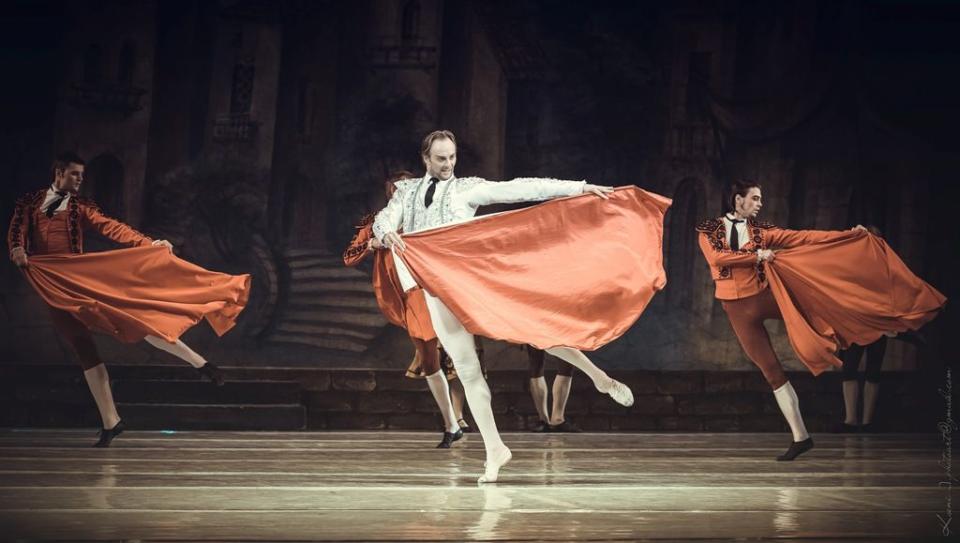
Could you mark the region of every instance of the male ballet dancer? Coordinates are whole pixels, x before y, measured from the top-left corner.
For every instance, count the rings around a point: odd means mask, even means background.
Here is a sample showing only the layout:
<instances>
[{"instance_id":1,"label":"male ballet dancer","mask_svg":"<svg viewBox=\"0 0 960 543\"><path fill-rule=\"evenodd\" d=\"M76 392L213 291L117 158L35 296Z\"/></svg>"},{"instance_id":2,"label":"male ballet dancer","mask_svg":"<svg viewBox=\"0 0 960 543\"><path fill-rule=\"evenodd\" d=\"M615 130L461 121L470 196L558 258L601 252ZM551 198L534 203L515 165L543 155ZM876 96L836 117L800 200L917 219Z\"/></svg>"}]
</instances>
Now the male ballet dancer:
<instances>
[{"instance_id":1,"label":"male ballet dancer","mask_svg":"<svg viewBox=\"0 0 960 543\"><path fill-rule=\"evenodd\" d=\"M373 228L374 236L388 248L403 252L405 245L398 231L408 234L472 218L481 205L543 200L592 192L603 199L614 189L580 182L538 178L524 178L506 182L493 182L478 178L456 178L453 173L457 158L455 137L450 131L434 131L424 138L420 153L427 173L420 179L398 181L396 192L386 207L376 217ZM493 417L489 387L483 378L475 350L474 338L443 303L429 293L424 293L432 323L440 341L452 358L486 449L486 468L478 482L496 482L501 467L511 460L512 454L501 439ZM548 352L584 371L592 380L598 390L608 394L621 405L632 405L633 398L629 388L608 376L578 350L565 347L552 347ZM404 289L417 288L401 260L396 259Z\"/></svg>"},{"instance_id":2,"label":"male ballet dancer","mask_svg":"<svg viewBox=\"0 0 960 543\"><path fill-rule=\"evenodd\" d=\"M34 287L46 301L55 328L71 347L84 371L84 376L100 414L102 426L96 447L107 447L125 428L114 403L109 376L92 338L89 322L110 325L117 338L127 341L140 339L185 361L218 386L224 385L224 377L217 366L206 360L178 339L174 341L143 333L141 325L135 319L117 320L117 315L123 315L124 304L142 310L144 305L127 297L129 291L139 288L150 266L91 268L77 276L72 265L78 261L47 262L45 258L52 255L72 255L82 259L84 229L92 229L119 244L136 247L162 246L172 251L172 245L167 240L153 240L125 224L103 214L93 201L77 195L83 181L85 162L74 153L66 152L57 156L52 165L53 182L48 188L26 194L17 201L7 237L11 260L25 271ZM173 263L161 258L166 266L160 274L171 289L202 280L205 287L188 294L192 304L183 311L195 311L197 317L216 312L232 303L236 312L222 321L218 333L232 327L232 321L245 303L249 285L249 276L236 277L211 272L184 262ZM76 285L85 283L93 286L83 291L82 303L72 303L57 308L48 301ZM54 276L55 285L36 281L40 270L27 270L34 256L45 268L52 266L63 272ZM149 329L162 329L173 321L182 324L182 320L166 319L162 323ZM164 319L163 308L151 314L159 320ZM182 271L185 275L168 274L169 270ZM152 284L157 290L164 288L164 284ZM106 317L101 318L89 313L100 313ZM186 282L178 281L179 277L188 277Z\"/></svg>"}]
</instances>

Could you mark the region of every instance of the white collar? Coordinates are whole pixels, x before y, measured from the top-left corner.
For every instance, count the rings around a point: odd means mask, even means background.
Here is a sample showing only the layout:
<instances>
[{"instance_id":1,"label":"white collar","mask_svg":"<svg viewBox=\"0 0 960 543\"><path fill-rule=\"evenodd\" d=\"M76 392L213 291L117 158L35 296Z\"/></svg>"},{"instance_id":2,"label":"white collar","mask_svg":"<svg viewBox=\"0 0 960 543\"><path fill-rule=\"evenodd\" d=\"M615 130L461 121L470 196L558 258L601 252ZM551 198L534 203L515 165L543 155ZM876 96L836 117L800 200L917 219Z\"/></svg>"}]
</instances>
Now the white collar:
<instances>
[{"instance_id":1,"label":"white collar","mask_svg":"<svg viewBox=\"0 0 960 543\"><path fill-rule=\"evenodd\" d=\"M47 194L50 194L57 195L61 192L65 193L65 197L70 196L71 192L67 190L62 191L58 191L55 186L54 184L51 184L48 190Z\"/></svg>"},{"instance_id":2,"label":"white collar","mask_svg":"<svg viewBox=\"0 0 960 543\"><path fill-rule=\"evenodd\" d=\"M456 178L455 174L449 178L445 180L439 179L439 177L437 177L438 180L438 184L444 182L452 181ZM429 183L430 179L434 177L429 174L430 173L425 173L423 180L425 183Z\"/></svg>"}]
</instances>

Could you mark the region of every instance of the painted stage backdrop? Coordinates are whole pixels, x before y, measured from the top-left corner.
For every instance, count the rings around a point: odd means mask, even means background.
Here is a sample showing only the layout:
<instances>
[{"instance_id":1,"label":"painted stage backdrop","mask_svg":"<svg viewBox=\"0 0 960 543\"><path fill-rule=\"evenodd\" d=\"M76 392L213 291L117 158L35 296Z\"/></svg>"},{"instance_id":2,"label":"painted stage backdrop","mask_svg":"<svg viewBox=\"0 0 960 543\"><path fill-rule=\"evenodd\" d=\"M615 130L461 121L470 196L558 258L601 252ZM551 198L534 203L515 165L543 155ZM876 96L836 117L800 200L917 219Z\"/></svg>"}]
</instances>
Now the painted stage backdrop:
<instances>
[{"instance_id":1,"label":"painted stage backdrop","mask_svg":"<svg viewBox=\"0 0 960 543\"><path fill-rule=\"evenodd\" d=\"M380 315L371 290L369 267L344 268L340 256L361 217L384 206L383 179L401 168L422 174L418 145L426 132L444 127L459 136L457 173L497 180L541 175L611 185L635 185L673 198L663 241L668 283L633 329L592 356L609 368L751 370L716 299L707 266L699 252L694 225L724 212L724 188L732 179L753 178L764 186L763 219L790 228L845 229L859 223L875 225L915 272L952 298L958 240L951 200L941 196L957 172L955 89L941 78L954 67L928 23L938 15L906 2L791 1L729 5L698 2L588 2L427 0L142 2L35 2L12 7L17 26L4 34L5 89L0 212L9 219L16 196L49 184L48 163L58 150L74 150L87 160L86 192L110 214L175 245L178 255L211 269L254 274L253 296L236 329L220 340L201 324L184 339L211 359L226 366L405 368L414 354L408 338ZM12 264L0 265L0 352L5 363L70 361L72 357L51 326L45 307ZM102 341L103 356L111 363L174 363L153 348ZM489 369L526 367L521 347L486 341L485 352ZM894 341L888 349L886 369L913 369L923 362L914 348ZM800 369L779 323L769 323L777 351L791 369ZM926 332L933 344L948 346L946 315ZM109 249L109 243L90 239L88 250Z\"/></svg>"}]
</instances>

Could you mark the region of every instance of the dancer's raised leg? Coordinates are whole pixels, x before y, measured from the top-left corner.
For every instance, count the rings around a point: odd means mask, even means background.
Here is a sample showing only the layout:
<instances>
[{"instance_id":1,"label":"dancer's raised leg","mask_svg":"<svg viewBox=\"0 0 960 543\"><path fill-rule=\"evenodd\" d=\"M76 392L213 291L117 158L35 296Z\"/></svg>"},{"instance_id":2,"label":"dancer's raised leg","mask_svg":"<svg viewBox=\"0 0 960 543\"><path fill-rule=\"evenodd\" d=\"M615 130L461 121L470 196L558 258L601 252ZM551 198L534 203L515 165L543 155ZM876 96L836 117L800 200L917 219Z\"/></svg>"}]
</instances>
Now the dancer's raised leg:
<instances>
[{"instance_id":1,"label":"dancer's raised leg","mask_svg":"<svg viewBox=\"0 0 960 543\"><path fill-rule=\"evenodd\" d=\"M149 335L144 338L146 342L154 347L169 353L185 361L198 370L201 375L206 377L218 386L222 386L225 382L222 372L216 365L208 361L203 357L194 351L181 340L179 339L172 343L158 337Z\"/></svg>"},{"instance_id":2,"label":"dancer's raised leg","mask_svg":"<svg viewBox=\"0 0 960 543\"><path fill-rule=\"evenodd\" d=\"M626 385L610 377L579 350L566 347L553 347L546 350L546 352L561 359L584 372L592 381L595 387L601 392L609 395L618 403L624 406L631 406L634 401L632 392Z\"/></svg>"}]
</instances>

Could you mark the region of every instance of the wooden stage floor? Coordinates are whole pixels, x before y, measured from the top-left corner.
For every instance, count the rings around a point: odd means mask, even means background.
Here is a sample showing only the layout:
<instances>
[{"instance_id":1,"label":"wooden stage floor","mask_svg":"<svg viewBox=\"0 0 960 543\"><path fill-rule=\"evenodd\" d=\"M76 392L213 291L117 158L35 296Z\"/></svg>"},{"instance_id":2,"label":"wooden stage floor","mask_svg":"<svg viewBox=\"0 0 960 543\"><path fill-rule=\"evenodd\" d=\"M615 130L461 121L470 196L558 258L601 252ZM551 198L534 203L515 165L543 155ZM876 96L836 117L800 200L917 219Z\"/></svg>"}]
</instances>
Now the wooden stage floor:
<instances>
[{"instance_id":1,"label":"wooden stage floor","mask_svg":"<svg viewBox=\"0 0 960 543\"><path fill-rule=\"evenodd\" d=\"M474 481L482 469L482 444L475 433L448 450L432 449L440 434L416 432L243 433L239 432L127 432L109 450L91 449L94 432L0 429L0 539L239 541L326 540L370 541L559 540L719 540L728 539L911 541L942 536L941 518L949 515L947 472L939 462L946 451L937 435L814 435L817 447L794 463L773 461L790 440L786 434L504 434L515 455L498 484L479 487Z\"/></svg>"}]
</instances>

